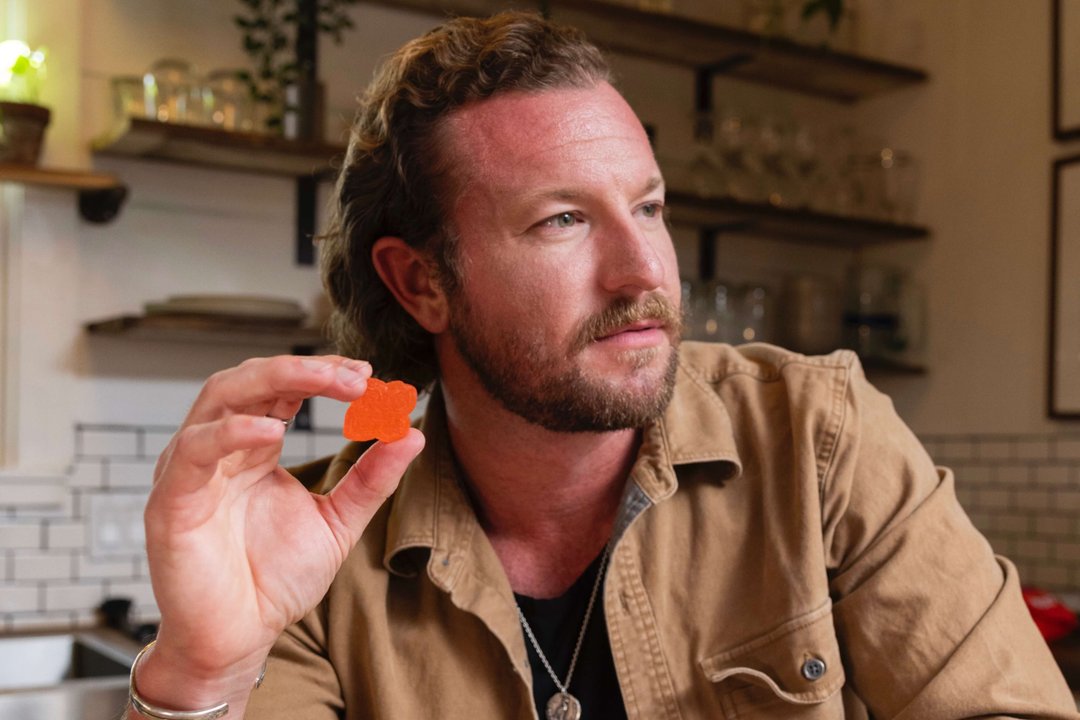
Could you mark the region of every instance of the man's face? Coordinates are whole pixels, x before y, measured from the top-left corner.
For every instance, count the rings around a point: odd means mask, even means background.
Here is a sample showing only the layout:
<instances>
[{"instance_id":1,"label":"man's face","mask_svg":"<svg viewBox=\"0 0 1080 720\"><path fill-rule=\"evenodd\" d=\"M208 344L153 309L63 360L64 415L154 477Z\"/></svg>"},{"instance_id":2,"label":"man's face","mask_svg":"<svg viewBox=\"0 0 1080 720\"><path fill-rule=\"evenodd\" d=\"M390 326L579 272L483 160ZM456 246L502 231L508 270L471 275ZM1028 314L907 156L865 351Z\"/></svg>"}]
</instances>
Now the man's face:
<instances>
[{"instance_id":1,"label":"man's face","mask_svg":"<svg viewBox=\"0 0 1080 720\"><path fill-rule=\"evenodd\" d=\"M552 431L606 431L640 426L660 414L671 398L680 328L678 273L675 252L662 213L664 192L660 173L641 125L623 98L608 84L591 88L508 94L468 105L448 118L444 137L458 191L451 213L461 274L459 287L451 293L450 335L456 351L491 395L511 411Z\"/></svg>"}]
</instances>

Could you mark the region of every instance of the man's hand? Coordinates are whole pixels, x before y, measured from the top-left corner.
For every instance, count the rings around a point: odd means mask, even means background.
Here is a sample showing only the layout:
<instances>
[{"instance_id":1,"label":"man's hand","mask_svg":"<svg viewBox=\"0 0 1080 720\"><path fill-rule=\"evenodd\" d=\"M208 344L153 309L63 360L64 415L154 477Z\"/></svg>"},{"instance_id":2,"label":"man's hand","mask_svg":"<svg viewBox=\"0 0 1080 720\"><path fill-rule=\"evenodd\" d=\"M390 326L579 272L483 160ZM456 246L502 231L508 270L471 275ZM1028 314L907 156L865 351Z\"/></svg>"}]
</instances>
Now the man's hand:
<instances>
[{"instance_id":1,"label":"man's hand","mask_svg":"<svg viewBox=\"0 0 1080 720\"><path fill-rule=\"evenodd\" d=\"M369 364L336 356L256 358L209 378L179 430L159 459L145 517L150 573L162 620L157 644L140 665L136 685L146 700L170 709L195 710L227 698L234 707L243 705L270 647L284 629L318 604L374 513L395 488L406 468L423 447L423 435L414 428L400 441L372 446L328 496L312 495L278 464L287 419L293 417L306 397L321 396L349 402L362 395L371 372Z\"/></svg>"}]
</instances>

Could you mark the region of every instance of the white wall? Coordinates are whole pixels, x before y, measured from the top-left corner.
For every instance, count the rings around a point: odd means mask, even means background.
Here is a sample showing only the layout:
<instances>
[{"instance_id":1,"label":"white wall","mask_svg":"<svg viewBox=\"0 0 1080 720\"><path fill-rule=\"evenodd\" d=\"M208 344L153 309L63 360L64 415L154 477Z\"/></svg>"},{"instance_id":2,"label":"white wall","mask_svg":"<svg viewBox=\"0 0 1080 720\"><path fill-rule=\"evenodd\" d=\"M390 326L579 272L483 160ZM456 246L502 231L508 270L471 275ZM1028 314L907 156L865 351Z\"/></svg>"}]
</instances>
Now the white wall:
<instances>
[{"instance_id":1,"label":"white wall","mask_svg":"<svg viewBox=\"0 0 1080 720\"><path fill-rule=\"evenodd\" d=\"M781 107L823 124L856 117L863 128L917 152L923 164L920 220L934 229L932 242L882 252L883 257L915 267L929 288L930 331L926 378L877 379L918 432L1042 432L1077 426L1045 420L1049 161L1069 149L1052 144L1049 132L1049 3L1008 0L915 0L905 3L863 2L862 42L877 54L928 68L933 82L867 102L853 109L734 82L718 82L720 99L763 108ZM292 185L281 179L96 157L93 166L120 174L133 192L122 216L110 225L92 226L78 220L73 194L51 191L19 190L4 205L7 220L23 217L8 238L7 278L15 278L6 301L8 392L19 467L63 465L70 457L74 422L177 423L206 374L241 359L244 351L85 337L83 321L138 310L144 302L183 292L231 292L295 297L309 304L318 292L317 272L292 264ZM51 47L47 100L54 110L45 162L68 166L90 165L89 141L109 124L108 77L142 72L154 59L171 56L194 60L203 70L240 65L239 34L229 19L239 5L221 0L0 0L0 17L28 9L27 41ZM328 137L335 137L380 56L438 21L429 16L360 5L353 13L358 25L341 48L325 45L322 75L328 86ZM690 137L691 75L685 70L632 58L615 58L622 88L644 119L659 125L659 154L685 158ZM852 256L732 239L721 246L717 261L726 274L776 276L808 266L840 276ZM686 270L694 267L693 233L678 232ZM337 407L318 408L317 422L336 423Z\"/></svg>"}]
</instances>

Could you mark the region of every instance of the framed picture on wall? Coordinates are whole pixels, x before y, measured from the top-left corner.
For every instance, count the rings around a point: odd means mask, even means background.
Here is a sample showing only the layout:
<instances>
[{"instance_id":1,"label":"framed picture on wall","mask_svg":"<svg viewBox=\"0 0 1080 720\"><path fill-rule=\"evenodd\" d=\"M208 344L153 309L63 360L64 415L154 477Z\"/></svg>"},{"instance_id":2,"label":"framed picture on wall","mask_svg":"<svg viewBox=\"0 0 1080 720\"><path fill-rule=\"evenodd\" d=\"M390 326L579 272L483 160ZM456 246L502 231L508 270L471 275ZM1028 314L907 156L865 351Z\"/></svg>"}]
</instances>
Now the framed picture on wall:
<instances>
[{"instance_id":1,"label":"framed picture on wall","mask_svg":"<svg viewBox=\"0 0 1080 720\"><path fill-rule=\"evenodd\" d=\"M1049 361L1049 416L1057 418L1080 418L1080 154L1055 160L1052 173L1051 218Z\"/></svg>"},{"instance_id":2,"label":"framed picture on wall","mask_svg":"<svg viewBox=\"0 0 1080 720\"><path fill-rule=\"evenodd\" d=\"M1052 131L1055 139L1062 140L1080 138L1080 0L1052 0L1052 22L1051 35L1052 56L1051 61L1052 83Z\"/></svg>"}]
</instances>

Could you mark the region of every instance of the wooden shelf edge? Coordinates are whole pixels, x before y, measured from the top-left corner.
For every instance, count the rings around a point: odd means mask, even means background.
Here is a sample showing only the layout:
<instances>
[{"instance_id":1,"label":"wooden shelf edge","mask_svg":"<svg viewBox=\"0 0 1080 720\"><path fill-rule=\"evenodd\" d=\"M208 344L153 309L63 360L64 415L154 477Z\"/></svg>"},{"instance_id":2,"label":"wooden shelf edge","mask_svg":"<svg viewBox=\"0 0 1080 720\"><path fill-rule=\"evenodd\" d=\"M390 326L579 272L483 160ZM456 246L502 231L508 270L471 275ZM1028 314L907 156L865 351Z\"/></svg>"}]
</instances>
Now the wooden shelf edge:
<instances>
[{"instance_id":1,"label":"wooden shelf edge","mask_svg":"<svg viewBox=\"0 0 1080 720\"><path fill-rule=\"evenodd\" d=\"M830 214L807 209L778 207L766 203L748 202L729 197L705 197L689 192L670 188L665 195L673 223L727 231L764 235L812 244L857 246L887 242L924 240L930 237L929 229L920 225L896 223L874 219Z\"/></svg>"},{"instance_id":2,"label":"wooden shelf edge","mask_svg":"<svg viewBox=\"0 0 1080 720\"><path fill-rule=\"evenodd\" d=\"M44 187L84 191L109 190L121 187L122 183L117 177L111 174L92 171L40 167L34 166L0 163L0 182L7 182Z\"/></svg>"},{"instance_id":3,"label":"wooden shelf edge","mask_svg":"<svg viewBox=\"0 0 1080 720\"><path fill-rule=\"evenodd\" d=\"M114 131L92 143L92 150L99 155L146 158L221 169L298 177L311 175L322 177L331 175L333 161L344 157L346 146L322 142L300 142L264 134L228 131L209 127L163 122L141 118L130 118Z\"/></svg>"},{"instance_id":4,"label":"wooden shelf edge","mask_svg":"<svg viewBox=\"0 0 1080 720\"><path fill-rule=\"evenodd\" d=\"M332 345L323 332L317 328L285 326L262 322L227 322L210 319L162 316L123 315L85 323L84 328L91 335L116 337L144 341L180 342L219 345L288 348L298 347L323 348Z\"/></svg>"},{"instance_id":5,"label":"wooden shelf edge","mask_svg":"<svg viewBox=\"0 0 1080 720\"><path fill-rule=\"evenodd\" d=\"M787 38L772 38L741 29L683 15L646 10L610 0L547 0L553 20L581 28L592 41L609 50L690 67L717 70L732 77L843 102L851 102L883 92L927 82L929 76L924 70L851 53L806 45ZM525 0L368 0L372 3L440 16L466 15L481 16L508 9L536 9L536 3Z\"/></svg>"}]
</instances>

